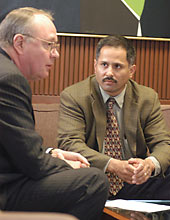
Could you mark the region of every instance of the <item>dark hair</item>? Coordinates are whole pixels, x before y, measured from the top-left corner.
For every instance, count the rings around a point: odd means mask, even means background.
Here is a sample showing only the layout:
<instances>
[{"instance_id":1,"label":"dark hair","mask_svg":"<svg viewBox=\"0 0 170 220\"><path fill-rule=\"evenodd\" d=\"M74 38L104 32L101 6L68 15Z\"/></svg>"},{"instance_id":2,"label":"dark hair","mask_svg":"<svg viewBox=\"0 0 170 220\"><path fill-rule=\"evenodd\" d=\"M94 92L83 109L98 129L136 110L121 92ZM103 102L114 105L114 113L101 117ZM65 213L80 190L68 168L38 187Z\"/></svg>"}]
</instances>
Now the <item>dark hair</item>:
<instances>
[{"instance_id":1,"label":"dark hair","mask_svg":"<svg viewBox=\"0 0 170 220\"><path fill-rule=\"evenodd\" d=\"M100 52L102 48L102 47L106 46L115 47L121 47L125 49L127 53L127 60L130 65L133 65L135 61L136 56L136 52L134 47L133 46L131 41L122 36L121 36L113 35L115 36L110 36L103 38L98 42L96 50L96 59L97 61L100 55Z\"/></svg>"}]
</instances>

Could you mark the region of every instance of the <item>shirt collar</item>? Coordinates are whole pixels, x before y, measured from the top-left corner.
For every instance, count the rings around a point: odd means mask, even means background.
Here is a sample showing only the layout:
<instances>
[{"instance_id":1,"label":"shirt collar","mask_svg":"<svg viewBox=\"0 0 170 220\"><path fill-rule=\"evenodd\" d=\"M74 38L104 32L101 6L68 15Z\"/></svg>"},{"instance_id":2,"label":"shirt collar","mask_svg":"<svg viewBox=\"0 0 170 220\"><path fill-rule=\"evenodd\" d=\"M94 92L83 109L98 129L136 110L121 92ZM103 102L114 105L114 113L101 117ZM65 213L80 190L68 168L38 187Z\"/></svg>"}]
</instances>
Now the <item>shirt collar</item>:
<instances>
[{"instance_id":1,"label":"shirt collar","mask_svg":"<svg viewBox=\"0 0 170 220\"><path fill-rule=\"evenodd\" d=\"M11 60L11 58L1 47L0 49L0 53L1 53L7 57L7 58Z\"/></svg>"},{"instance_id":2,"label":"shirt collar","mask_svg":"<svg viewBox=\"0 0 170 220\"><path fill-rule=\"evenodd\" d=\"M125 87L121 93L119 95L115 96L114 97L115 100L119 107L120 108L122 108L123 107L124 99L125 94L127 85L125 85ZM103 99L104 103L108 102L107 101L111 96L106 93L101 87L99 84L99 86Z\"/></svg>"}]
</instances>

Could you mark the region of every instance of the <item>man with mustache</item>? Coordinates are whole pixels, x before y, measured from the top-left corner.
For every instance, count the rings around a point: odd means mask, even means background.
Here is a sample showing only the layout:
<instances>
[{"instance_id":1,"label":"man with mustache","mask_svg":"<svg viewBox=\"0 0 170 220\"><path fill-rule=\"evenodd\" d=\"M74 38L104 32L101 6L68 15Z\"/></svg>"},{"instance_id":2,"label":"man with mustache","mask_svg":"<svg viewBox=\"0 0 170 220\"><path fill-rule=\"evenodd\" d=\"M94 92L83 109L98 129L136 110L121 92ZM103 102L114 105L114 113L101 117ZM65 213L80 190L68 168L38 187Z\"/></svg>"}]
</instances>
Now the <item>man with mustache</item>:
<instances>
[{"instance_id":1,"label":"man with mustache","mask_svg":"<svg viewBox=\"0 0 170 220\"><path fill-rule=\"evenodd\" d=\"M120 181L122 185L118 191L110 194L110 198L137 199L170 199L170 176L168 170L170 163L170 137L161 111L160 104L157 93L152 89L138 84L131 79L136 70L135 59L135 50L130 41L120 36L109 36L100 40L97 46L96 53L96 59L94 63L95 74L80 82L65 89L61 94L61 101L59 131L58 143L60 148L73 151L78 152L88 159L92 167L97 167L107 173L115 174ZM114 99L114 104L111 109L116 117L119 128L119 143L121 159L109 155L110 151L106 154L106 146L105 144L107 120L107 104L111 97Z\"/></svg>"}]
</instances>

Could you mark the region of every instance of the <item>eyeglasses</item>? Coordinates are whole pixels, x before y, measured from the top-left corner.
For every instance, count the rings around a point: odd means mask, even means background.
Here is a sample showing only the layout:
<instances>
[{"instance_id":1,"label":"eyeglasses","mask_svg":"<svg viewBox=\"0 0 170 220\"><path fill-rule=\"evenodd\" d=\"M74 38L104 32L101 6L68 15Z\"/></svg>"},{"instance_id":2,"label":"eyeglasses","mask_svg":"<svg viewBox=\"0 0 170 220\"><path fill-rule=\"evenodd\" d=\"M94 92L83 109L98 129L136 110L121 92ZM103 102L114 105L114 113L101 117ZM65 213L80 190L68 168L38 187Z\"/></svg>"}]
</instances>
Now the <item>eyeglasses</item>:
<instances>
[{"instance_id":1,"label":"eyeglasses","mask_svg":"<svg viewBox=\"0 0 170 220\"><path fill-rule=\"evenodd\" d=\"M61 45L57 42L54 42L42 39L38 37L35 37L31 35L27 34L22 34L22 35L38 40L44 42L46 46L46 49L50 51L52 53L57 51L58 52L59 52L60 46Z\"/></svg>"}]
</instances>

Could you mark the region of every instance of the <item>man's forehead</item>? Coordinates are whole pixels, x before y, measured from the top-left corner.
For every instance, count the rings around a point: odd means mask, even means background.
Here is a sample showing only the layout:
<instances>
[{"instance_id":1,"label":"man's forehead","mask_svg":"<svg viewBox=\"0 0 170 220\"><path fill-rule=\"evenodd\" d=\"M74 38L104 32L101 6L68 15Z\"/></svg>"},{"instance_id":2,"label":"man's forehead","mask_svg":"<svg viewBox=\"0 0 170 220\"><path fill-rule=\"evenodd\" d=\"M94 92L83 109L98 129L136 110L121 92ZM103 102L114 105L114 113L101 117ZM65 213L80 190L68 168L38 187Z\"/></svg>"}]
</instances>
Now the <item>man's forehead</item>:
<instances>
[{"instance_id":1,"label":"man's forehead","mask_svg":"<svg viewBox=\"0 0 170 220\"><path fill-rule=\"evenodd\" d=\"M47 15L43 14L35 14L34 17L34 19L40 19L41 20L46 19L51 20Z\"/></svg>"},{"instance_id":2,"label":"man's forehead","mask_svg":"<svg viewBox=\"0 0 170 220\"><path fill-rule=\"evenodd\" d=\"M124 47L120 46L113 46L109 45L105 45L101 48L100 52L105 50L109 50L120 51L118 50L125 51L126 53L126 49Z\"/></svg>"},{"instance_id":3,"label":"man's forehead","mask_svg":"<svg viewBox=\"0 0 170 220\"><path fill-rule=\"evenodd\" d=\"M100 59L106 57L126 57L127 53L127 52L124 48L120 47L113 47L107 46L109 47L103 47L100 52L99 57Z\"/></svg>"},{"instance_id":4,"label":"man's forehead","mask_svg":"<svg viewBox=\"0 0 170 220\"><path fill-rule=\"evenodd\" d=\"M46 38L46 40L50 40L57 41L57 34L56 36L57 31L55 26L53 22L46 16L42 14L37 14L36 16L35 14L34 20L32 25L32 29L35 34L39 37L44 38Z\"/></svg>"}]
</instances>

